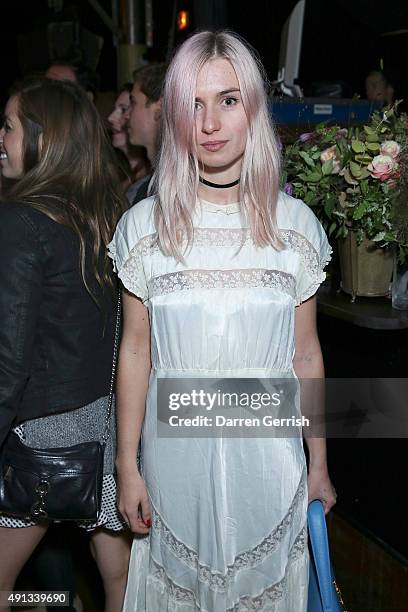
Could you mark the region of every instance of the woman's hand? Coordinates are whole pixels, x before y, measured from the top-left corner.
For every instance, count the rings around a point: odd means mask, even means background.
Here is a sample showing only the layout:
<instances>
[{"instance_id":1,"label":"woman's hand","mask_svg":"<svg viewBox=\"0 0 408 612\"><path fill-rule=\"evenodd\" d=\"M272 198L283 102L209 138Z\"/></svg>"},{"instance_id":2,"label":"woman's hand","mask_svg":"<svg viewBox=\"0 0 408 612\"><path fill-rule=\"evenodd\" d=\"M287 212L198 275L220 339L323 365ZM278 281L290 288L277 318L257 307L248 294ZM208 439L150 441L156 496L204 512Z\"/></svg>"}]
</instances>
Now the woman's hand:
<instances>
[{"instance_id":1,"label":"woman's hand","mask_svg":"<svg viewBox=\"0 0 408 612\"><path fill-rule=\"evenodd\" d=\"M122 475L118 475L118 507L119 511L128 525L132 532L142 535L146 535L150 532L151 522L151 518L150 505L145 484L137 469Z\"/></svg>"},{"instance_id":2,"label":"woman's hand","mask_svg":"<svg viewBox=\"0 0 408 612\"><path fill-rule=\"evenodd\" d=\"M313 500L318 499L322 501L325 513L326 515L335 504L337 496L336 492L332 484L326 467L312 467L309 469L308 480L308 503L312 502Z\"/></svg>"}]
</instances>

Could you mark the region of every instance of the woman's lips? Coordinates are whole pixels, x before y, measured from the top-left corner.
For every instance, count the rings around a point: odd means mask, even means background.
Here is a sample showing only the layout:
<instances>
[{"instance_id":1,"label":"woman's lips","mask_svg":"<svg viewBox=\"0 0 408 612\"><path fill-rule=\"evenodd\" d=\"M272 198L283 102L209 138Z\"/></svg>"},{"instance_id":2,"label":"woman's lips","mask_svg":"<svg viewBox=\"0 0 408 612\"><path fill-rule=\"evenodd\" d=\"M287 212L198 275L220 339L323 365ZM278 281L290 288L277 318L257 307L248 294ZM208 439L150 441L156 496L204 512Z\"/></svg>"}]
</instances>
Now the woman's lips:
<instances>
[{"instance_id":1,"label":"woman's lips","mask_svg":"<svg viewBox=\"0 0 408 612\"><path fill-rule=\"evenodd\" d=\"M207 142L201 143L201 146L205 148L207 150L213 152L220 150L227 142L228 141L211 141Z\"/></svg>"}]
</instances>

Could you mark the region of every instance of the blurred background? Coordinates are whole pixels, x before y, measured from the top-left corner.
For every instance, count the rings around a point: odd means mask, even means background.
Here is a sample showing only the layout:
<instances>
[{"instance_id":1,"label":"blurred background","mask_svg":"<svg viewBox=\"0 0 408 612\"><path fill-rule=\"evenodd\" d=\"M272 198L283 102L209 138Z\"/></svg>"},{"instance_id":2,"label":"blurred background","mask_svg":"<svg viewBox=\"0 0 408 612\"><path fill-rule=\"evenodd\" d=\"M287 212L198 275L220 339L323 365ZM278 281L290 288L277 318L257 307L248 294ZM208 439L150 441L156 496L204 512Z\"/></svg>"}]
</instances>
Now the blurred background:
<instances>
[{"instance_id":1,"label":"blurred background","mask_svg":"<svg viewBox=\"0 0 408 612\"><path fill-rule=\"evenodd\" d=\"M151 60L163 60L169 57L176 45L195 29L209 27L229 27L244 36L259 52L271 80L277 78L280 38L283 25L297 1L273 2L269 0L50 0L2 0L0 45L2 61L1 98L2 103L13 80L33 71L45 70L52 61L58 59L80 60L98 72L100 92L115 91L126 75L126 65ZM408 83L405 74L405 61L408 49L408 3L404 0L391 0L387 3L377 0L311 0L306 3L299 71L299 81L305 95L316 95L322 82L342 83L342 97L350 97L354 94L364 95L364 80L369 71L382 68L393 86L397 98L407 98Z\"/></svg>"},{"instance_id":2,"label":"blurred background","mask_svg":"<svg viewBox=\"0 0 408 612\"><path fill-rule=\"evenodd\" d=\"M92 74L96 105L105 119L110 114L121 84L132 80L132 70L148 62L169 60L176 46L197 29L227 27L241 34L258 51L271 82L278 80L284 52L295 52L295 46L280 47L285 25L298 0L66 0L1 0L0 47L3 68L0 83L0 103L3 108L14 82L31 73L44 72L53 63L67 63L86 67ZM408 610L408 535L404 495L408 463L405 440L328 440L330 469L339 496L337 505L329 520L334 565L348 605L353 612L403 612ZM366 77L370 72L381 70L392 89L394 99L403 99L402 109L408 109L408 82L405 63L408 56L408 0L306 0L296 63L297 77L293 83L304 96L315 99L341 99L351 108L351 98L366 98ZM404 313L391 319L389 300L382 298L367 306L363 299L351 307L349 298L320 294L318 324L328 377L406 377L408 356L408 319ZM75 530L69 544L77 539L74 557L76 587L86 611L102 610L101 589L83 536ZM32 582L34 558L20 584L38 586L37 582ZM292 117L279 123L307 123L300 120L300 110L296 108ZM382 311L395 325L378 326L378 318ZM366 102L365 112L364 122L372 108ZM58 527L54 527L54 541L58 540ZM307 102L300 97L299 104L304 109ZM357 317L358 307L365 311ZM277 86L274 94L283 94ZM356 109L348 111L347 120Z\"/></svg>"}]
</instances>

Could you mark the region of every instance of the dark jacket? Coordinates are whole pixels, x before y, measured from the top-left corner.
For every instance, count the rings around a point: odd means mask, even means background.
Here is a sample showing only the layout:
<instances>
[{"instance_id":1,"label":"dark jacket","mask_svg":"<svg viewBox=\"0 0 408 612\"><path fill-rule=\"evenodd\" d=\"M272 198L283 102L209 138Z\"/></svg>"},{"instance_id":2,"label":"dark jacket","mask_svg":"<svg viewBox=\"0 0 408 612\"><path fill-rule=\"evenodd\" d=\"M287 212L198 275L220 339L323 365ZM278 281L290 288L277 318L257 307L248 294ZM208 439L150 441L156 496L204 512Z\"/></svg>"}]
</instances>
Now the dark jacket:
<instances>
[{"instance_id":1,"label":"dark jacket","mask_svg":"<svg viewBox=\"0 0 408 612\"><path fill-rule=\"evenodd\" d=\"M147 175L149 176L144 177L141 179L135 195L131 203L132 206L136 204L142 200L148 197L148 190L152 175Z\"/></svg>"},{"instance_id":2,"label":"dark jacket","mask_svg":"<svg viewBox=\"0 0 408 612\"><path fill-rule=\"evenodd\" d=\"M115 315L114 299L100 296L104 307L99 309L86 290L80 273L79 258L79 240L73 230L53 221L46 215L27 205L1 203L0 209L0 448L11 427L22 421L80 407L108 394L112 361ZM94 289L98 290L91 267L87 264L87 280Z\"/></svg>"}]
</instances>

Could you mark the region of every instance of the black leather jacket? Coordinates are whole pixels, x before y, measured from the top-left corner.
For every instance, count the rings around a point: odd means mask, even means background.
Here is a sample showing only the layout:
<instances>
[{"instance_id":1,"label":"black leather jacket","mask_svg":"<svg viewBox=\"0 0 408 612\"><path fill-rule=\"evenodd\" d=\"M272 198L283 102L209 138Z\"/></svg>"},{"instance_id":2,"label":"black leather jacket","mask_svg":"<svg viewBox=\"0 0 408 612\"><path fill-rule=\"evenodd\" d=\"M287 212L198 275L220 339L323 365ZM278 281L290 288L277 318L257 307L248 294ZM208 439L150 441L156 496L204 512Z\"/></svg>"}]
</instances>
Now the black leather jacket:
<instances>
[{"instance_id":1,"label":"black leather jacket","mask_svg":"<svg viewBox=\"0 0 408 612\"><path fill-rule=\"evenodd\" d=\"M22 421L79 407L108 394L112 361L115 317L115 307L112 298L103 299L103 308L98 308L86 290L81 277L79 263L79 240L71 229L53 221L49 217L27 205L7 203L0 203L0 448L11 427ZM97 286L95 281L89 280L93 288ZM93 278L89 268L89 279Z\"/></svg>"}]
</instances>

